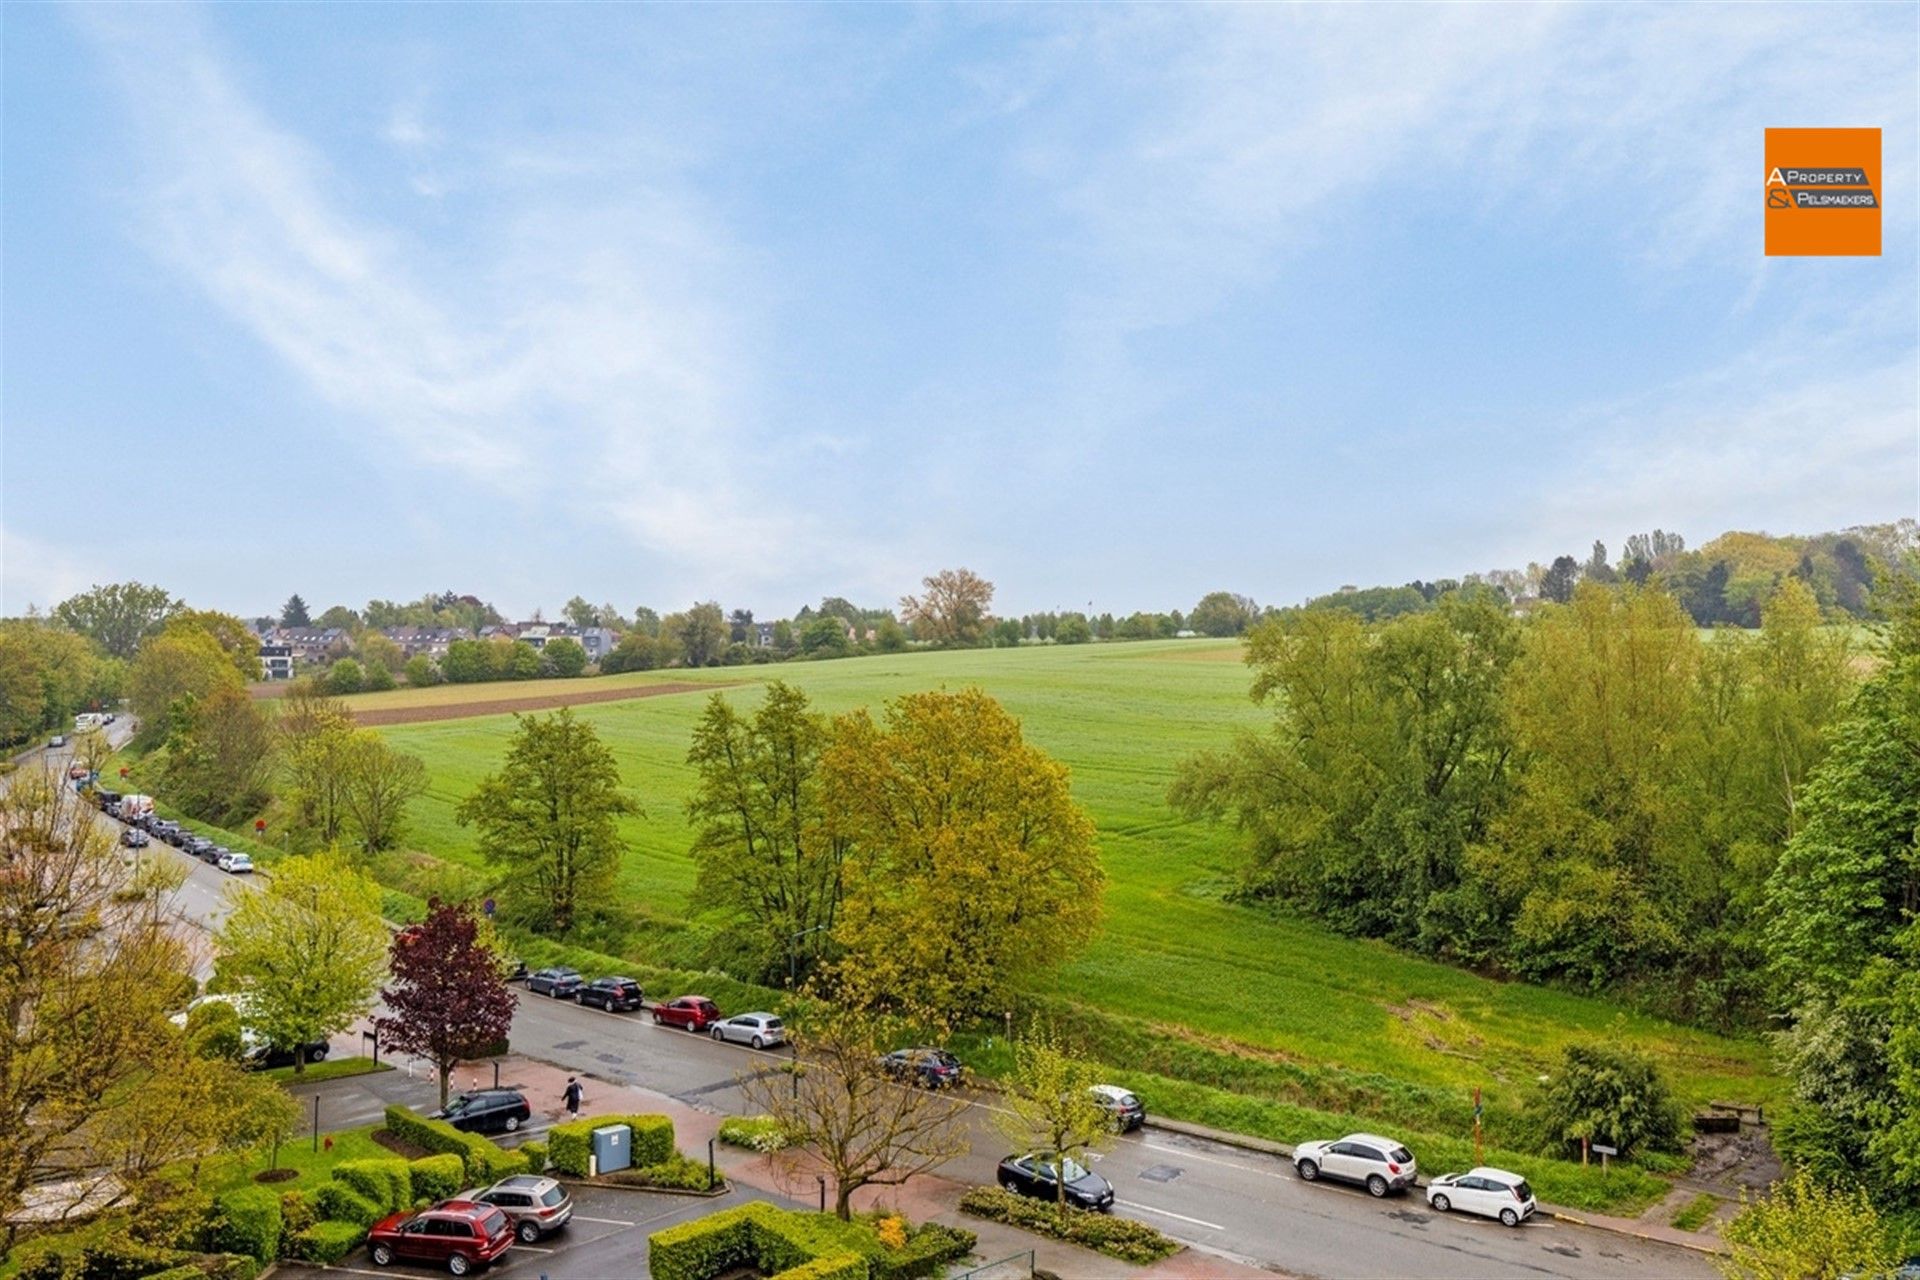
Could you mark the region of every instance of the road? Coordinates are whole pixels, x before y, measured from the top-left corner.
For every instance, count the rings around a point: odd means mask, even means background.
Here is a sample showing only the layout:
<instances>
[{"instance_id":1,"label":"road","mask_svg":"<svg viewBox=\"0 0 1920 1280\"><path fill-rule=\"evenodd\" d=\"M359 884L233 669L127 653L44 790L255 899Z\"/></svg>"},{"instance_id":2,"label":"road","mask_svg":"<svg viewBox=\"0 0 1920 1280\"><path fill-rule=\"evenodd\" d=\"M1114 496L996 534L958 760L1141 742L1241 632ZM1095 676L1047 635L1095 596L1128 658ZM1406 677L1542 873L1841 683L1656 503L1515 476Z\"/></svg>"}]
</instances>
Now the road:
<instances>
[{"instance_id":1,"label":"road","mask_svg":"<svg viewBox=\"0 0 1920 1280\"><path fill-rule=\"evenodd\" d=\"M1443 1280L1561 1277L1635 1277L1707 1280L1717 1274L1706 1258L1694 1252L1541 1217L1514 1231L1490 1221L1433 1213L1418 1194L1375 1201L1362 1190L1302 1182L1278 1158L1150 1127L1120 1139L1095 1165L1115 1186L1119 1212L1145 1220L1195 1248L1304 1277L1417 1276ZM749 1111L738 1084L745 1074L772 1067L778 1056L655 1025L645 1015L609 1013L522 992L510 1037L515 1051L591 1077L652 1089L713 1113L736 1114ZM178 899L183 916L201 925L218 924L233 878L158 842L147 852L175 859L188 871ZM973 1100L972 1152L941 1172L964 1181L990 1184L1006 1145L993 1123L991 1096ZM570 1268L550 1274L593 1275ZM650 999L682 993L648 992Z\"/></svg>"}]
</instances>

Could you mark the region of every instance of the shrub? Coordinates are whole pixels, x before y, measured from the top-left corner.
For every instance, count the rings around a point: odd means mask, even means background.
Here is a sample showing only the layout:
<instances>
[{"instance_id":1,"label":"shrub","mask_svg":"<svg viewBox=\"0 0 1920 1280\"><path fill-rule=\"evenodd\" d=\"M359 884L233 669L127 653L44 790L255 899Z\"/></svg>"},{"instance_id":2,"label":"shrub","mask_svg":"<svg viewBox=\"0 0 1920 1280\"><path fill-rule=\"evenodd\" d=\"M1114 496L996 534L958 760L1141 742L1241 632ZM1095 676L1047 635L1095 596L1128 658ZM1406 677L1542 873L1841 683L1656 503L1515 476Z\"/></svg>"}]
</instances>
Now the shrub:
<instances>
[{"instance_id":1,"label":"shrub","mask_svg":"<svg viewBox=\"0 0 1920 1280\"><path fill-rule=\"evenodd\" d=\"M537 1174L543 1173L548 1165L548 1147L545 1142L530 1141L522 1144L518 1149L527 1162L527 1172Z\"/></svg>"},{"instance_id":2,"label":"shrub","mask_svg":"<svg viewBox=\"0 0 1920 1280\"><path fill-rule=\"evenodd\" d=\"M451 1153L462 1157L468 1182L492 1182L511 1174L525 1171L525 1160L516 1152L508 1151L480 1136L466 1133L443 1121L420 1116L403 1106L389 1105L385 1111L386 1128L394 1137L434 1153Z\"/></svg>"},{"instance_id":3,"label":"shrub","mask_svg":"<svg viewBox=\"0 0 1920 1280\"><path fill-rule=\"evenodd\" d=\"M330 1182L311 1192L310 1200L316 1213L321 1219L356 1223L362 1227L370 1227L384 1217L387 1211L341 1182Z\"/></svg>"},{"instance_id":4,"label":"shrub","mask_svg":"<svg viewBox=\"0 0 1920 1280\"><path fill-rule=\"evenodd\" d=\"M960 1207L963 1212L1075 1243L1129 1263L1146 1264L1171 1255L1181 1246L1144 1222L1072 1208L1063 1208L1016 1195L995 1187L975 1187L962 1196Z\"/></svg>"},{"instance_id":5,"label":"shrub","mask_svg":"<svg viewBox=\"0 0 1920 1280\"><path fill-rule=\"evenodd\" d=\"M716 1185L725 1186L725 1178L717 1174L710 1182L706 1164L675 1152L668 1161L644 1167L619 1171L605 1176L611 1181L627 1185L656 1187L685 1190L708 1191Z\"/></svg>"},{"instance_id":6,"label":"shrub","mask_svg":"<svg viewBox=\"0 0 1920 1280\"><path fill-rule=\"evenodd\" d=\"M397 1158L373 1158L339 1162L332 1170L332 1178L344 1183L362 1197L380 1208L382 1215L408 1207L413 1201L411 1168L406 1160Z\"/></svg>"},{"instance_id":7,"label":"shrub","mask_svg":"<svg viewBox=\"0 0 1920 1280\"><path fill-rule=\"evenodd\" d=\"M788 1136L774 1117L764 1116L729 1117L722 1121L718 1134L719 1141L729 1145L764 1153L778 1151L789 1145Z\"/></svg>"},{"instance_id":8,"label":"shrub","mask_svg":"<svg viewBox=\"0 0 1920 1280\"><path fill-rule=\"evenodd\" d=\"M711 1215L655 1233L649 1237L649 1268L655 1280L705 1280L758 1262L753 1229L756 1221L772 1208L758 1201L739 1208Z\"/></svg>"},{"instance_id":9,"label":"shrub","mask_svg":"<svg viewBox=\"0 0 1920 1280\"><path fill-rule=\"evenodd\" d=\"M1576 1045L1566 1047L1561 1068L1540 1097L1536 1111L1550 1141L1558 1145L1585 1139L1628 1153L1640 1146L1669 1151L1679 1149L1683 1117L1651 1058L1611 1045Z\"/></svg>"},{"instance_id":10,"label":"shrub","mask_svg":"<svg viewBox=\"0 0 1920 1280\"><path fill-rule=\"evenodd\" d=\"M280 1193L283 1231L283 1248L288 1238L314 1224L317 1217L304 1191L297 1189L292 1189Z\"/></svg>"},{"instance_id":11,"label":"shrub","mask_svg":"<svg viewBox=\"0 0 1920 1280\"><path fill-rule=\"evenodd\" d=\"M248 1255L266 1264L278 1257L284 1222L281 1196L266 1186L254 1185L241 1187L220 1195L215 1202L216 1217L208 1244L214 1251Z\"/></svg>"},{"instance_id":12,"label":"shrub","mask_svg":"<svg viewBox=\"0 0 1920 1280\"><path fill-rule=\"evenodd\" d=\"M342 1260L366 1238L367 1228L355 1222L331 1220L317 1222L292 1237L288 1252L294 1259L324 1265L332 1265Z\"/></svg>"},{"instance_id":13,"label":"shrub","mask_svg":"<svg viewBox=\"0 0 1920 1280\"><path fill-rule=\"evenodd\" d=\"M905 1244L869 1259L871 1280L917 1280L942 1273L947 1264L965 1257L972 1252L977 1242L977 1236L971 1232L930 1222L909 1229Z\"/></svg>"},{"instance_id":14,"label":"shrub","mask_svg":"<svg viewBox=\"0 0 1920 1280\"><path fill-rule=\"evenodd\" d=\"M409 1163L411 1199L435 1201L451 1198L465 1187L465 1166L459 1155L452 1153L442 1153L417 1159Z\"/></svg>"},{"instance_id":15,"label":"shrub","mask_svg":"<svg viewBox=\"0 0 1920 1280\"><path fill-rule=\"evenodd\" d=\"M866 1259L857 1254L839 1254L816 1259L778 1272L778 1280L868 1280L868 1265Z\"/></svg>"},{"instance_id":16,"label":"shrub","mask_svg":"<svg viewBox=\"0 0 1920 1280\"><path fill-rule=\"evenodd\" d=\"M364 691L384 691L393 689L397 683L391 670L382 664L375 662L367 666L362 687Z\"/></svg>"},{"instance_id":17,"label":"shrub","mask_svg":"<svg viewBox=\"0 0 1920 1280\"><path fill-rule=\"evenodd\" d=\"M627 1124L632 1130L632 1165L643 1168L667 1163L675 1154L672 1122L667 1116L642 1114L605 1116L555 1125L549 1131L547 1153L554 1168L571 1176L587 1177L591 1151L591 1136L594 1130L613 1124Z\"/></svg>"}]
</instances>

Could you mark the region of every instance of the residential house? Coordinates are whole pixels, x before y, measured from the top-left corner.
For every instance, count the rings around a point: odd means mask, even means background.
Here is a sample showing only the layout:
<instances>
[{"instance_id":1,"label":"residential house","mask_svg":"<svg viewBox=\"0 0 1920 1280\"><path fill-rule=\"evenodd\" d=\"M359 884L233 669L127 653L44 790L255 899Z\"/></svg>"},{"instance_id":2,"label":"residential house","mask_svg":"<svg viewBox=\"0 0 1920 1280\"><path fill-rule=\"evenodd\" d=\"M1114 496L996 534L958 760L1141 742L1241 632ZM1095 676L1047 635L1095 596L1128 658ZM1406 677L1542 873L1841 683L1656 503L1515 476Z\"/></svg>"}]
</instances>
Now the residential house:
<instances>
[{"instance_id":1,"label":"residential house","mask_svg":"<svg viewBox=\"0 0 1920 1280\"><path fill-rule=\"evenodd\" d=\"M263 640L259 647L263 678L270 681L291 679L293 674L293 649L292 644L270 640Z\"/></svg>"}]
</instances>

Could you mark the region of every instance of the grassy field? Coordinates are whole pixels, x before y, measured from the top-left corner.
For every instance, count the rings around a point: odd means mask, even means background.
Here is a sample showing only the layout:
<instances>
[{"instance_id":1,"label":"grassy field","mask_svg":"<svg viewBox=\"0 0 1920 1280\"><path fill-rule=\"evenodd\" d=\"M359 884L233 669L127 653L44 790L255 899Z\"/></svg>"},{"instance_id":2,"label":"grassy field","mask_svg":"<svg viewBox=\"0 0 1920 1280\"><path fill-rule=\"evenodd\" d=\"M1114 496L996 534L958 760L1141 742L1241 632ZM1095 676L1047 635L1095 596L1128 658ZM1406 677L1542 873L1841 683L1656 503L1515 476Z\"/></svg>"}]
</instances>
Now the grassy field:
<instances>
[{"instance_id":1,"label":"grassy field","mask_svg":"<svg viewBox=\"0 0 1920 1280\"><path fill-rule=\"evenodd\" d=\"M1076 795L1095 818L1109 879L1103 936L1036 996L1094 1012L1098 1042L1120 1045L1138 1033L1188 1051L1180 1071L1234 1076L1238 1087L1344 1112L1336 1101L1404 1095L1412 1112L1428 1120L1457 1101L1460 1125L1468 1125L1467 1092L1484 1087L1491 1116L1509 1110L1569 1041L1603 1039L1639 1046L1663 1062L1683 1100L1774 1101L1779 1094L1760 1043L1717 1036L1630 1013L1602 1000L1483 978L1221 900L1238 856L1232 831L1181 820L1164 802L1173 767L1182 756L1260 722L1233 642L1178 641L900 655L694 673L725 681L779 677L806 689L819 708L836 713L913 690L979 684L1021 717L1027 736L1070 766ZM632 850L622 870L621 892L660 924L635 945L636 959L686 963L674 947L694 877L682 807L691 780L683 756L705 695L695 692L584 706L577 713L598 726L647 812L624 825ZM500 759L510 719L486 717L389 727L390 740L428 761L433 788L417 810L410 842L445 866L402 868L420 883L459 886L478 874L469 834L452 823L453 807ZM743 706L758 699L757 683L724 692ZM474 701L524 686L469 686ZM652 673L628 678L637 687L660 682ZM355 699L356 705L408 695L388 693Z\"/></svg>"}]
</instances>

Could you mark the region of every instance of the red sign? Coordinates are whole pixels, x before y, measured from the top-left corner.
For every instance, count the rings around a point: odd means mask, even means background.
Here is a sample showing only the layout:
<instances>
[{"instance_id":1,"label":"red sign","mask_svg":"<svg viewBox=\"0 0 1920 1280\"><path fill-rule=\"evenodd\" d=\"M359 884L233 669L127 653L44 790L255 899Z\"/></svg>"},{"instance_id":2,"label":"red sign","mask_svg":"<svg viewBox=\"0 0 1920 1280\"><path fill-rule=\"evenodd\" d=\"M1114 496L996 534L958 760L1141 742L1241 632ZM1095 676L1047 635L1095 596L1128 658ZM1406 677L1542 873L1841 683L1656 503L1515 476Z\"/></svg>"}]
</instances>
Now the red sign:
<instances>
[{"instance_id":1,"label":"red sign","mask_svg":"<svg viewBox=\"0 0 1920 1280\"><path fill-rule=\"evenodd\" d=\"M256 819L254 826L257 834L265 831L266 825L264 819Z\"/></svg>"},{"instance_id":2,"label":"red sign","mask_svg":"<svg viewBox=\"0 0 1920 1280\"><path fill-rule=\"evenodd\" d=\"M124 781L129 775L129 769L126 767L121 767L119 771L120 776Z\"/></svg>"}]
</instances>

